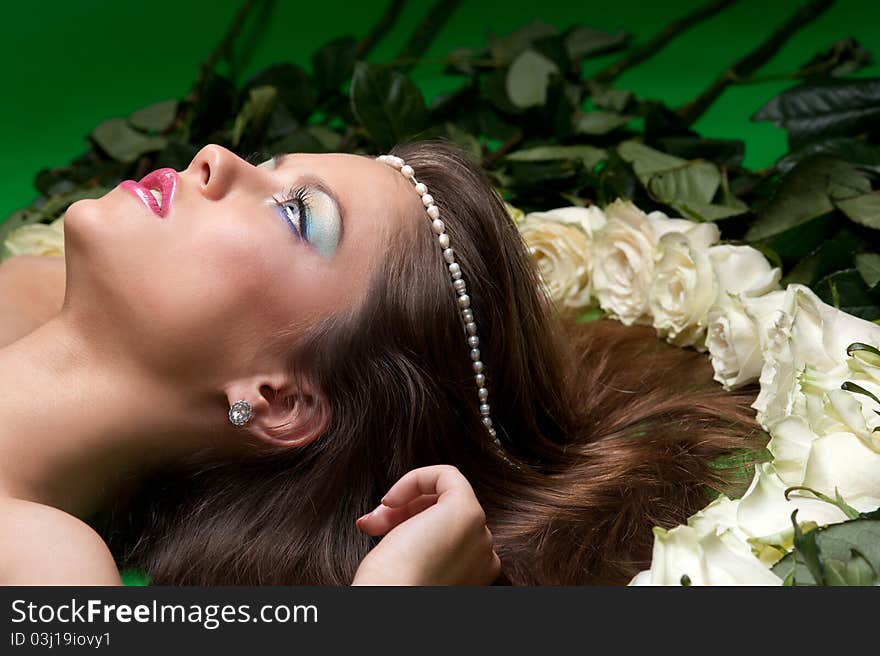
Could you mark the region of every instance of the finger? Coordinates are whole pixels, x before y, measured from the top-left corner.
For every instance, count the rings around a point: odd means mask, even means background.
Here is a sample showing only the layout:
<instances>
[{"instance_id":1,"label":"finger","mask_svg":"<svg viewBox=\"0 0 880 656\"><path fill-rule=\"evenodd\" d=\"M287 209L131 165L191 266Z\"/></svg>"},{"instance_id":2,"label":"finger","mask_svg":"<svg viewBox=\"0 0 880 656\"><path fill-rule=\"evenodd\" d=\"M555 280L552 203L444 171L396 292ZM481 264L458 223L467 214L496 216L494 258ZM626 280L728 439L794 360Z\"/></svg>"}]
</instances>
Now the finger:
<instances>
[{"instance_id":1,"label":"finger","mask_svg":"<svg viewBox=\"0 0 880 656\"><path fill-rule=\"evenodd\" d=\"M396 482L382 499L382 504L391 507L403 506L421 495L432 494L440 496L454 490L463 490L473 494L470 484L457 468L447 465L434 465L413 470L407 473Z\"/></svg>"},{"instance_id":2,"label":"finger","mask_svg":"<svg viewBox=\"0 0 880 656\"><path fill-rule=\"evenodd\" d=\"M380 505L370 513L363 516L356 520L357 527L366 534L373 536L384 535L400 524L433 505L437 502L438 495L422 495L404 506L393 508L384 505Z\"/></svg>"}]
</instances>

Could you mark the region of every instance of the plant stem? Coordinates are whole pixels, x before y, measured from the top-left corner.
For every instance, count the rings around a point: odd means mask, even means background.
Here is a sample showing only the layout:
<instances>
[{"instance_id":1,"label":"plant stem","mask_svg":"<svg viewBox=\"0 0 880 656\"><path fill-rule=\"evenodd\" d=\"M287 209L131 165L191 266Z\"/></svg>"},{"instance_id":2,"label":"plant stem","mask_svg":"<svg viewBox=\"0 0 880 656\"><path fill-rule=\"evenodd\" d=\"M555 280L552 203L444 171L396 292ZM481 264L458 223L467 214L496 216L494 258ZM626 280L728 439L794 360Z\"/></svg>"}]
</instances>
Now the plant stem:
<instances>
[{"instance_id":1,"label":"plant stem","mask_svg":"<svg viewBox=\"0 0 880 656\"><path fill-rule=\"evenodd\" d=\"M424 17L398 54L396 60L411 60L416 59L428 49L432 42L443 26L461 4L461 0L438 0L429 8ZM411 63L400 67L403 72L411 67Z\"/></svg>"},{"instance_id":2,"label":"plant stem","mask_svg":"<svg viewBox=\"0 0 880 656\"><path fill-rule=\"evenodd\" d=\"M662 49L674 38L691 27L711 17L736 2L738 0L714 0L685 16L668 24L659 34L621 59L590 77L592 81L604 83L611 82L624 71L640 63Z\"/></svg>"},{"instance_id":3,"label":"plant stem","mask_svg":"<svg viewBox=\"0 0 880 656\"><path fill-rule=\"evenodd\" d=\"M391 27L397 19L402 9L405 5L406 0L390 0L387 7L377 22L366 36L357 44L355 52L355 59L359 60L365 57Z\"/></svg>"},{"instance_id":4,"label":"plant stem","mask_svg":"<svg viewBox=\"0 0 880 656\"><path fill-rule=\"evenodd\" d=\"M774 56L797 31L817 18L833 5L834 0L813 0L808 4L802 7L783 24L776 28L772 35L751 52L721 73L715 81L694 100L676 110L687 125L691 125L703 115L728 86L750 76Z\"/></svg>"},{"instance_id":5,"label":"plant stem","mask_svg":"<svg viewBox=\"0 0 880 656\"><path fill-rule=\"evenodd\" d=\"M246 19L259 0L246 0L233 19L229 29L223 39L205 61L201 64L199 74L188 95L185 99L186 104L191 105L197 100L207 77L219 60L230 51L235 40L241 30Z\"/></svg>"},{"instance_id":6,"label":"plant stem","mask_svg":"<svg viewBox=\"0 0 880 656\"><path fill-rule=\"evenodd\" d=\"M494 167L497 162L517 146L521 142L524 137L522 130L519 130L510 137L497 149L491 153L483 157L481 164L482 168L488 170Z\"/></svg>"}]
</instances>

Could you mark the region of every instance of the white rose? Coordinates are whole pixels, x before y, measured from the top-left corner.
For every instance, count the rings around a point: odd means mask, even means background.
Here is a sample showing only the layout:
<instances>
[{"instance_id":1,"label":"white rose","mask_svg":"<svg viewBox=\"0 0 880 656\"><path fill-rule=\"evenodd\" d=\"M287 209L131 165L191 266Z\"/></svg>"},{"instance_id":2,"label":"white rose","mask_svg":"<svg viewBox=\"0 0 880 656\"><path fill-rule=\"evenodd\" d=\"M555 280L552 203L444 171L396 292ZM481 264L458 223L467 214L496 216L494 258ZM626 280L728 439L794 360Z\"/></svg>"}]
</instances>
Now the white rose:
<instances>
[{"instance_id":1,"label":"white rose","mask_svg":"<svg viewBox=\"0 0 880 656\"><path fill-rule=\"evenodd\" d=\"M677 232L689 235L693 244L704 244L706 248L717 236L714 224L698 224L685 219L671 219L661 212L653 212L647 215L630 202L618 199L605 208L607 223L594 242L593 266L592 273L594 292L602 309L626 325L652 323L649 304L649 297L654 277L655 250L658 242L666 233Z\"/></svg>"},{"instance_id":2,"label":"white rose","mask_svg":"<svg viewBox=\"0 0 880 656\"><path fill-rule=\"evenodd\" d=\"M773 291L762 296L750 297L744 294L733 294L722 292L708 312L706 321L707 325L706 344L714 371L714 379L723 385L725 390L732 390L758 380L764 363L763 351L765 347L767 330L772 323L775 314L782 307L785 295L784 291Z\"/></svg>"},{"instance_id":3,"label":"white rose","mask_svg":"<svg viewBox=\"0 0 880 656\"><path fill-rule=\"evenodd\" d=\"M656 249L655 274L649 297L649 306L658 335L678 346L693 346L702 347L705 334L706 315L717 294L717 286L708 252L707 240L716 241L720 233L714 224L698 224L703 230L693 230L687 233L670 232L661 237Z\"/></svg>"},{"instance_id":4,"label":"white rose","mask_svg":"<svg viewBox=\"0 0 880 656\"><path fill-rule=\"evenodd\" d=\"M791 517L794 510L798 510L797 523L814 522L820 526L842 522L847 519L845 513L833 504L821 500L804 491L794 491L785 499L785 490L791 486L782 480L771 463L763 463L756 466L755 474L749 488L740 501L737 513L737 523L742 530L753 538L760 538L772 535L790 536L793 532ZM814 488L828 495L829 491ZM828 496L834 496L833 488Z\"/></svg>"},{"instance_id":5,"label":"white rose","mask_svg":"<svg viewBox=\"0 0 880 656\"><path fill-rule=\"evenodd\" d=\"M847 362L846 347L854 341L880 345L880 325L850 315L824 303L806 286L789 284L782 306L768 331L764 351L764 365L760 376L761 390L752 407L757 410L758 421L766 428L788 415L806 413L804 396L801 391L800 378L807 366L817 376L827 377L826 389L839 387L841 383L850 378L852 373Z\"/></svg>"},{"instance_id":6,"label":"white rose","mask_svg":"<svg viewBox=\"0 0 880 656\"><path fill-rule=\"evenodd\" d=\"M737 512L739 501L730 499L722 495L688 520L688 526L679 526L668 531L654 528L655 540L651 568L635 576L629 585L680 585L683 576L687 576L692 585L720 585L743 584L778 585L782 582L754 555L745 533L737 526Z\"/></svg>"},{"instance_id":7,"label":"white rose","mask_svg":"<svg viewBox=\"0 0 880 656\"><path fill-rule=\"evenodd\" d=\"M806 463L803 485L827 495L833 498L836 490L846 502L857 510L864 512L876 510L880 505L880 454L868 447L862 439L850 432L837 432L819 437L812 442L808 459Z\"/></svg>"},{"instance_id":8,"label":"white rose","mask_svg":"<svg viewBox=\"0 0 880 656\"><path fill-rule=\"evenodd\" d=\"M64 248L63 215L48 225L39 223L22 226L10 232L4 242L6 250L9 256L26 255L64 256Z\"/></svg>"},{"instance_id":9,"label":"white rose","mask_svg":"<svg viewBox=\"0 0 880 656\"><path fill-rule=\"evenodd\" d=\"M590 278L591 244L594 233L604 225L605 218L600 209L594 207L586 208L572 207L525 215L518 227L534 263L551 298L564 307L576 310L585 309L591 305L593 292Z\"/></svg>"},{"instance_id":10,"label":"white rose","mask_svg":"<svg viewBox=\"0 0 880 656\"><path fill-rule=\"evenodd\" d=\"M730 294L743 294L750 297L760 296L779 289L781 269L772 267L761 252L749 246L723 244L710 247L708 253L721 291Z\"/></svg>"}]
</instances>

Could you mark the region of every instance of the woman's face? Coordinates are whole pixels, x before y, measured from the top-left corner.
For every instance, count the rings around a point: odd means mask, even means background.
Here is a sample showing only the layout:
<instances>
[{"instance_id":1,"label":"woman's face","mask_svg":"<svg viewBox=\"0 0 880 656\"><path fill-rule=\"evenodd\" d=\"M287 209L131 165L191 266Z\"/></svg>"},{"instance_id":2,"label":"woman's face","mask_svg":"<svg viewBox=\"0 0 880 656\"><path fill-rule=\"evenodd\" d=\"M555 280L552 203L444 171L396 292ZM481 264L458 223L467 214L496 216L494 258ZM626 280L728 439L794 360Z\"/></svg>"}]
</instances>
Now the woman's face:
<instances>
[{"instance_id":1,"label":"woman's face","mask_svg":"<svg viewBox=\"0 0 880 656\"><path fill-rule=\"evenodd\" d=\"M68 276L65 307L107 338L118 340L164 374L179 378L188 375L227 377L275 365L265 359L281 345L272 343L275 335L287 330L286 344L291 344L319 320L355 306L364 295L371 274L408 219L423 209L411 185L397 171L371 158L344 154L291 154L253 166L221 146L209 145L202 149L177 179L177 188L162 218L122 185L99 199L78 201L71 206L64 219Z\"/></svg>"}]
</instances>

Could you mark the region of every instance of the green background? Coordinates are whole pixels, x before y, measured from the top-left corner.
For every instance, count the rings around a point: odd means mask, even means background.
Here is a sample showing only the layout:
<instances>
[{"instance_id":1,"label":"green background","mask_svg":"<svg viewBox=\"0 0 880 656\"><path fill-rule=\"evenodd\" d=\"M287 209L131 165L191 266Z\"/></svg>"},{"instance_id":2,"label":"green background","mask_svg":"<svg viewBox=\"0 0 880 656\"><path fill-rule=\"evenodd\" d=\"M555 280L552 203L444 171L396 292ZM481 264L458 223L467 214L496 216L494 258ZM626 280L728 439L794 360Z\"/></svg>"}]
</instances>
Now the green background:
<instances>
[{"instance_id":1,"label":"green background","mask_svg":"<svg viewBox=\"0 0 880 656\"><path fill-rule=\"evenodd\" d=\"M0 219L35 199L32 178L42 167L63 165L86 149L85 137L101 120L127 114L152 102L185 96L197 74L199 63L211 52L227 29L241 3L212 0L77 0L4 3L0 57L5 65L0 116ZM640 97L661 99L676 106L696 97L721 71L763 40L802 3L782 0L743 0L682 35L657 55L617 78L616 87L631 89ZM676 18L704 3L699 0L573 2L569 0L466 0L439 33L425 57L441 57L456 47L483 47L487 33L505 34L536 18L562 29L577 24L632 33L634 43L644 42ZM311 52L331 38L347 34L362 38L386 6L386 0L371 0L354 3L277 0L272 16L257 16L244 32L237 51L242 58L239 81L270 63L289 60L309 67ZM746 166L765 167L786 149L784 132L767 123L751 123L748 118L771 97L795 83L788 80L773 80L731 88L694 127L706 136L746 139ZM837 4L790 40L786 47L759 72L762 77L789 73L836 40L851 36L880 57L880 3L876 0L838 0ZM394 57L420 20L430 2L409 2L395 25L368 58L376 63ZM461 79L444 76L439 63L422 63L410 73L428 98L455 87ZM586 62L587 74L621 56L616 54ZM857 75L880 76L880 66L874 64Z\"/></svg>"}]
</instances>

